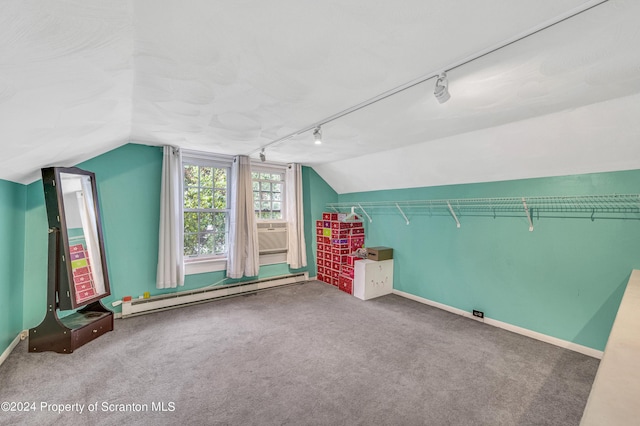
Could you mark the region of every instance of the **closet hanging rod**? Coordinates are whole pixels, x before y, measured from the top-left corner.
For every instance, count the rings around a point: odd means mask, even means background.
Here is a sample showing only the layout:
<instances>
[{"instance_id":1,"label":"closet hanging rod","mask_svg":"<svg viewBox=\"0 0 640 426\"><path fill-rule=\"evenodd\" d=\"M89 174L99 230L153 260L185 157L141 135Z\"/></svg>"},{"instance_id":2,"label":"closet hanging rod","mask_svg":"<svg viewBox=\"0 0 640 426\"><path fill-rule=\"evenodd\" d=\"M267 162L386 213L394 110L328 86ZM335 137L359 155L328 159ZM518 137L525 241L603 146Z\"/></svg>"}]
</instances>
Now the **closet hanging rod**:
<instances>
[{"instance_id":1,"label":"closet hanging rod","mask_svg":"<svg viewBox=\"0 0 640 426\"><path fill-rule=\"evenodd\" d=\"M489 213L502 212L523 212L523 200L529 210L537 212L572 213L640 213L640 194L607 194L605 195L566 196L497 197L489 198L449 199L425 200L383 201L370 202L370 201L327 203L327 207L343 211L348 210L356 204L361 211L371 212L388 209L398 210L400 208L404 213L427 212L449 211L449 205L455 205L456 211L460 213L471 212L485 212Z\"/></svg>"}]
</instances>

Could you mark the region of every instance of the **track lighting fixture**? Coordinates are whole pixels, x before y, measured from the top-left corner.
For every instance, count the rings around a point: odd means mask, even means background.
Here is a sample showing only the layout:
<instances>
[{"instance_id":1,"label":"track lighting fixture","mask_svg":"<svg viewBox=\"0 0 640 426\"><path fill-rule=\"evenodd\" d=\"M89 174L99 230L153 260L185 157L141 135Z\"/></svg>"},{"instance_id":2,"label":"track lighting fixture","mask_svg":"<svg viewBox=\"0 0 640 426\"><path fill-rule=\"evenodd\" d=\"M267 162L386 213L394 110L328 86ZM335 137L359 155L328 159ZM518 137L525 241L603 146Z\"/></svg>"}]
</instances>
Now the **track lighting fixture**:
<instances>
[{"instance_id":1,"label":"track lighting fixture","mask_svg":"<svg viewBox=\"0 0 640 426\"><path fill-rule=\"evenodd\" d=\"M321 126L317 126L314 130L313 133L315 144L318 145L322 144L322 133Z\"/></svg>"},{"instance_id":2,"label":"track lighting fixture","mask_svg":"<svg viewBox=\"0 0 640 426\"><path fill-rule=\"evenodd\" d=\"M434 88L434 95L440 104L446 102L451 98L448 88L448 81L445 71L438 75L431 71L429 73L404 83L329 116L316 120L311 124L272 141L263 146L269 147L297 137L313 130L315 143L319 144L321 139L316 138L317 134L321 135L321 128L317 123L327 124L374 104L426 82L436 78L436 84ZM451 71L491 54L536 34L553 26L584 13L601 4L606 4L608 0L592 0L584 3L583 5L558 16L540 26L533 27L526 32L517 34L496 44L473 53L469 56L464 57L438 68ZM254 155L262 148L256 148L248 154Z\"/></svg>"},{"instance_id":3,"label":"track lighting fixture","mask_svg":"<svg viewBox=\"0 0 640 426\"><path fill-rule=\"evenodd\" d=\"M442 72L436 81L436 84L434 90L434 95L440 104L447 102L451 98L450 94L448 90L448 82L447 77L445 72Z\"/></svg>"},{"instance_id":4,"label":"track lighting fixture","mask_svg":"<svg viewBox=\"0 0 640 426\"><path fill-rule=\"evenodd\" d=\"M264 148L263 147L259 155L260 157L261 162L265 162L266 161L266 157L264 152Z\"/></svg>"}]
</instances>

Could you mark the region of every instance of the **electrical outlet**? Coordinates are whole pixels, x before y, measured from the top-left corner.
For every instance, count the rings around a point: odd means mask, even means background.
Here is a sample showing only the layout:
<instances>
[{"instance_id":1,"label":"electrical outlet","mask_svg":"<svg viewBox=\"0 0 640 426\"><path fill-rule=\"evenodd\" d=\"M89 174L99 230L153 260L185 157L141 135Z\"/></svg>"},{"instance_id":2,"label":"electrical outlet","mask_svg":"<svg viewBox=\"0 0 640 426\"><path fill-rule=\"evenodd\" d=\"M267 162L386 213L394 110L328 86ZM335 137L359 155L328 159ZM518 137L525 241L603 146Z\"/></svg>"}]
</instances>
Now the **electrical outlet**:
<instances>
[{"instance_id":1,"label":"electrical outlet","mask_svg":"<svg viewBox=\"0 0 640 426\"><path fill-rule=\"evenodd\" d=\"M480 318L484 318L484 312L476 310L473 310L473 316Z\"/></svg>"}]
</instances>

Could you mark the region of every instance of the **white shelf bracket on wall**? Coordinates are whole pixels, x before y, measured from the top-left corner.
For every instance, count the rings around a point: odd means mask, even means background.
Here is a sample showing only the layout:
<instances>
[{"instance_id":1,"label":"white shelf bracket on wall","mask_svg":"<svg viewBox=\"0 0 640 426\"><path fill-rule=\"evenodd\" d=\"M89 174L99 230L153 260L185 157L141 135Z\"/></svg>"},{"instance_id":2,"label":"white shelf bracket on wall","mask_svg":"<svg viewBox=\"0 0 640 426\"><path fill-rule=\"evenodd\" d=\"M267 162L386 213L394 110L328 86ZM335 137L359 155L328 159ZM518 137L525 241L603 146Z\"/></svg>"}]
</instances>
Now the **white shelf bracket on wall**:
<instances>
[{"instance_id":1,"label":"white shelf bracket on wall","mask_svg":"<svg viewBox=\"0 0 640 426\"><path fill-rule=\"evenodd\" d=\"M525 213L527 217L529 224L529 230L531 233L534 229L534 228L530 212L524 197L523 196L522 201L524 207Z\"/></svg>"},{"instance_id":2,"label":"white shelf bracket on wall","mask_svg":"<svg viewBox=\"0 0 640 426\"><path fill-rule=\"evenodd\" d=\"M401 208L398 203L395 203L396 206L398 210L399 210L406 222L406 225L409 225L410 223L409 219L407 217Z\"/></svg>"},{"instance_id":3,"label":"white shelf bracket on wall","mask_svg":"<svg viewBox=\"0 0 640 426\"><path fill-rule=\"evenodd\" d=\"M357 204L359 208L362 212L368 219L370 223L372 223L372 219L371 218L367 213L362 207L359 202L358 204Z\"/></svg>"},{"instance_id":4,"label":"white shelf bracket on wall","mask_svg":"<svg viewBox=\"0 0 640 426\"><path fill-rule=\"evenodd\" d=\"M448 208L456 223L457 228L460 228L460 223L451 205L447 200L447 204Z\"/></svg>"}]
</instances>

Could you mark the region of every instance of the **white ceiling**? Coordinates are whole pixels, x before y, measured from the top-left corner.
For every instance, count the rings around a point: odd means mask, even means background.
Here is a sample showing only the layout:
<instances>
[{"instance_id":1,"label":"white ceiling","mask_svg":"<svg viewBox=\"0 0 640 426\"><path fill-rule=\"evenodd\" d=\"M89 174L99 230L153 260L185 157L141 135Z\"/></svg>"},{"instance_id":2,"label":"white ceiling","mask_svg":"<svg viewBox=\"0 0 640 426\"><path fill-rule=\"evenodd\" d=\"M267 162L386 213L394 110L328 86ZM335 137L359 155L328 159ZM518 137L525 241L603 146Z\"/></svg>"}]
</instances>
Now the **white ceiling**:
<instances>
[{"instance_id":1,"label":"white ceiling","mask_svg":"<svg viewBox=\"0 0 640 426\"><path fill-rule=\"evenodd\" d=\"M0 23L0 178L25 183L38 179L41 166L72 165L131 141L156 145L168 144L225 154L254 154L263 146L400 85L447 69L452 99L441 106L433 97L433 79L323 126L324 144L315 147L310 131L266 149L268 160L309 164L340 193L378 189L425 186L640 168L640 48L639 2L631 0L590 1L570 0L459 0L455 1L409 0L394 2L328 0L230 1L196 0L67 0L47 1L3 0ZM450 64L592 4L594 8L451 71Z\"/></svg>"}]
</instances>

